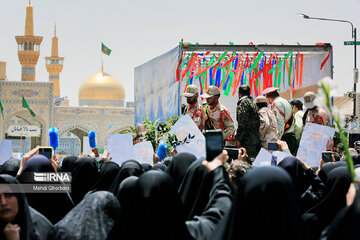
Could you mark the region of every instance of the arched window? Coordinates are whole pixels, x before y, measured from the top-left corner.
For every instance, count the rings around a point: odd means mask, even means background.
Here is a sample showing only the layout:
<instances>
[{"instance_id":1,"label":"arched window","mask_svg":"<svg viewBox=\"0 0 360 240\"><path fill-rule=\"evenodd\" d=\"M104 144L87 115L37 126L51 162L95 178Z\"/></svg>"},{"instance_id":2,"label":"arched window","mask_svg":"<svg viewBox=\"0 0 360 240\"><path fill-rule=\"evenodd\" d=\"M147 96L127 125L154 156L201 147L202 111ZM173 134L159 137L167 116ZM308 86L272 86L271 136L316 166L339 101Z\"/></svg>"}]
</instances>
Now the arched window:
<instances>
[{"instance_id":1,"label":"arched window","mask_svg":"<svg viewBox=\"0 0 360 240\"><path fill-rule=\"evenodd\" d=\"M27 42L25 42L25 49L23 50L27 50Z\"/></svg>"}]
</instances>

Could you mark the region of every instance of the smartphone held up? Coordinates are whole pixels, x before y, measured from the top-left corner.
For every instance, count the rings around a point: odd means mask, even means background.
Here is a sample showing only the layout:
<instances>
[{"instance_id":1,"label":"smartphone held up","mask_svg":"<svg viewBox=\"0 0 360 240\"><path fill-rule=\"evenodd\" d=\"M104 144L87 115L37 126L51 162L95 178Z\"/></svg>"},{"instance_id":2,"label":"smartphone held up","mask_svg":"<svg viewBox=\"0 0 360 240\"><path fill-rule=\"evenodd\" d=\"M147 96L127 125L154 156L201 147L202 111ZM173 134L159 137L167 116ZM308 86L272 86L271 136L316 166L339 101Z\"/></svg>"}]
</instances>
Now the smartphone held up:
<instances>
[{"instance_id":1,"label":"smartphone held up","mask_svg":"<svg viewBox=\"0 0 360 240\"><path fill-rule=\"evenodd\" d=\"M42 155L43 155L49 159L50 160L51 160L54 154L53 148L50 146L40 146L39 150L39 154Z\"/></svg>"},{"instance_id":2,"label":"smartphone held up","mask_svg":"<svg viewBox=\"0 0 360 240\"><path fill-rule=\"evenodd\" d=\"M206 146L206 159L207 161L211 161L216 157L222 153L223 147L223 138L222 131L220 130L206 130L204 136L205 134Z\"/></svg>"}]
</instances>

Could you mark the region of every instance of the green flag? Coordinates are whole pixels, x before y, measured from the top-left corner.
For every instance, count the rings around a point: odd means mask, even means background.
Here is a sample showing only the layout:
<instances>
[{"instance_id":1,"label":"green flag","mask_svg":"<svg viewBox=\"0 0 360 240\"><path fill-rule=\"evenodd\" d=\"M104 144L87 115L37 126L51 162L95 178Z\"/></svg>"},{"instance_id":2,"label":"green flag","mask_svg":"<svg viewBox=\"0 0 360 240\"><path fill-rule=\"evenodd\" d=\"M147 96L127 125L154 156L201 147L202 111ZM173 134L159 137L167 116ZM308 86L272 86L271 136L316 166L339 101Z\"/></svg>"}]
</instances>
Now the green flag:
<instances>
[{"instance_id":1,"label":"green flag","mask_svg":"<svg viewBox=\"0 0 360 240\"><path fill-rule=\"evenodd\" d=\"M4 112L4 107L1 100L0 101L0 108L3 119L4 119L4 115L3 110Z\"/></svg>"},{"instance_id":2,"label":"green flag","mask_svg":"<svg viewBox=\"0 0 360 240\"><path fill-rule=\"evenodd\" d=\"M112 50L107 47L102 43L101 49L104 54L109 55L110 55L111 51Z\"/></svg>"},{"instance_id":3,"label":"green flag","mask_svg":"<svg viewBox=\"0 0 360 240\"><path fill-rule=\"evenodd\" d=\"M27 108L28 109L30 114L34 117L37 115L33 112L28 103L25 99L26 98L22 97L22 107Z\"/></svg>"}]
</instances>

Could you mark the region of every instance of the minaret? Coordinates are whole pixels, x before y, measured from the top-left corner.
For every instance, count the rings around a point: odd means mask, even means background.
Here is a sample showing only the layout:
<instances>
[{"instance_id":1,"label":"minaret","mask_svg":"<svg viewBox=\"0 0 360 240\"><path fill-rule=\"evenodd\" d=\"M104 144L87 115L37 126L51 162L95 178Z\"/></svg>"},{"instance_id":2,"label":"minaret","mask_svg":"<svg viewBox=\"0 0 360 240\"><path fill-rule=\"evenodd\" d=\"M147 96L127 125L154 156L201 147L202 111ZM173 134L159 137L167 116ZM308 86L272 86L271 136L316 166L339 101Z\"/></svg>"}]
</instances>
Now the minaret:
<instances>
[{"instance_id":1,"label":"minaret","mask_svg":"<svg viewBox=\"0 0 360 240\"><path fill-rule=\"evenodd\" d=\"M33 23L33 8L29 0L29 4L26 9L25 36L15 36L18 46L18 56L20 63L22 66L22 76L21 81L35 81L35 67L37 63L40 53L40 45L42 41L43 37L39 36L34 36Z\"/></svg>"},{"instance_id":2,"label":"minaret","mask_svg":"<svg viewBox=\"0 0 360 240\"><path fill-rule=\"evenodd\" d=\"M60 98L60 80L59 76L63 68L63 62L64 58L58 56L58 39L56 35L56 24L54 27L54 35L52 39L52 42L51 57L45 57L47 70L49 73L49 81L54 83L54 98Z\"/></svg>"}]
</instances>

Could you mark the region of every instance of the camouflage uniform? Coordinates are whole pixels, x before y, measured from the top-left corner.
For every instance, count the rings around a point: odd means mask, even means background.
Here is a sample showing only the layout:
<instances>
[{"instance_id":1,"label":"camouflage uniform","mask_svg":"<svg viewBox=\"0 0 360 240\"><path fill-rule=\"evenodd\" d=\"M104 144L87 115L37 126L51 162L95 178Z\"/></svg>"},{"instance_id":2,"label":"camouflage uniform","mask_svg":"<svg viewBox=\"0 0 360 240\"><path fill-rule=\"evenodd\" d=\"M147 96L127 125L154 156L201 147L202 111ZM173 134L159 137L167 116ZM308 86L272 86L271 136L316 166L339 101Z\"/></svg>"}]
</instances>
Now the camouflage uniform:
<instances>
[{"instance_id":1,"label":"camouflage uniform","mask_svg":"<svg viewBox=\"0 0 360 240\"><path fill-rule=\"evenodd\" d=\"M295 120L293 110L289 102L283 98L281 97L276 97L271 107L271 109L274 113L276 117L277 121L279 134L279 138L284 141L287 142L289 149L292 154L295 154L298 146L294 132L294 125Z\"/></svg>"},{"instance_id":2,"label":"camouflage uniform","mask_svg":"<svg viewBox=\"0 0 360 240\"><path fill-rule=\"evenodd\" d=\"M268 143L271 142L277 142L278 140L278 128L276 118L274 114L271 110L266 107L262 107L259 111L260 117L260 136L261 146L266 149L268 149Z\"/></svg>"},{"instance_id":3,"label":"camouflage uniform","mask_svg":"<svg viewBox=\"0 0 360 240\"><path fill-rule=\"evenodd\" d=\"M181 95L185 97L186 97L189 104L185 107L183 115L188 114L193 120L200 130L201 131L203 130L205 122L205 113L203 108L198 102L198 93L199 91L197 86L195 85L188 85L185 90L185 93Z\"/></svg>"},{"instance_id":4,"label":"camouflage uniform","mask_svg":"<svg viewBox=\"0 0 360 240\"><path fill-rule=\"evenodd\" d=\"M206 130L221 129L223 132L223 139L227 141L232 141L234 133L234 124L226 107L219 103L213 108L209 107L211 106L207 106L206 105L205 110L206 115L205 120L209 123L204 125Z\"/></svg>"},{"instance_id":5,"label":"camouflage uniform","mask_svg":"<svg viewBox=\"0 0 360 240\"><path fill-rule=\"evenodd\" d=\"M197 102L196 102L191 105L187 105L184 112L184 115L187 114L191 117L200 130L201 131L203 131L205 122L205 112L202 106Z\"/></svg>"},{"instance_id":6,"label":"camouflage uniform","mask_svg":"<svg viewBox=\"0 0 360 240\"><path fill-rule=\"evenodd\" d=\"M307 112L307 114L305 122L314 123L323 125L328 126L330 125L329 118L325 110L322 108L318 106L316 106L312 109L308 109Z\"/></svg>"},{"instance_id":7,"label":"camouflage uniform","mask_svg":"<svg viewBox=\"0 0 360 240\"><path fill-rule=\"evenodd\" d=\"M247 96L242 96L239 100L237 104L237 110L236 108L238 125L237 132L234 139L240 141L241 147L245 148L249 157L256 157L260 149L260 135L259 131L260 125L260 117L259 112L256 106L251 99Z\"/></svg>"}]
</instances>

